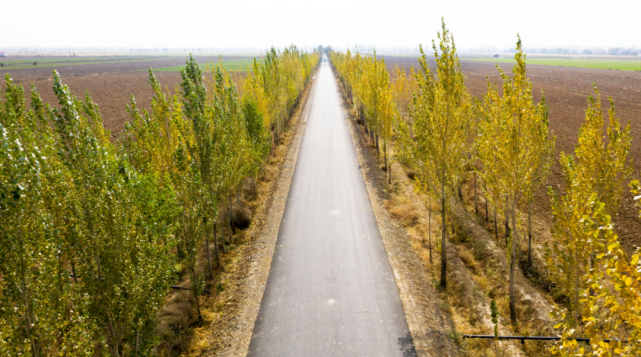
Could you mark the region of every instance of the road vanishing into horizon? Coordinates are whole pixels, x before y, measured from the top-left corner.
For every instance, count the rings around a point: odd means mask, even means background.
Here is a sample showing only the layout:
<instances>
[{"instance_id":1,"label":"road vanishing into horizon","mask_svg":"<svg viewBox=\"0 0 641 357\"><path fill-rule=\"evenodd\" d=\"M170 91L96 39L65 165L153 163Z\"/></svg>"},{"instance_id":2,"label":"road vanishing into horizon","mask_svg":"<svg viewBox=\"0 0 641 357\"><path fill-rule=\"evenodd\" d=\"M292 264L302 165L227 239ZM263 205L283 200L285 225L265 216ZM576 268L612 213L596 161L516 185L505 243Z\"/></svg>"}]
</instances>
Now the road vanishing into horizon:
<instances>
[{"instance_id":1,"label":"road vanishing into horizon","mask_svg":"<svg viewBox=\"0 0 641 357\"><path fill-rule=\"evenodd\" d=\"M310 113L305 129L281 224L267 284L249 347L249 356L415 356L416 354L396 284L375 218L348 127L334 75L325 56L316 75Z\"/></svg>"}]
</instances>

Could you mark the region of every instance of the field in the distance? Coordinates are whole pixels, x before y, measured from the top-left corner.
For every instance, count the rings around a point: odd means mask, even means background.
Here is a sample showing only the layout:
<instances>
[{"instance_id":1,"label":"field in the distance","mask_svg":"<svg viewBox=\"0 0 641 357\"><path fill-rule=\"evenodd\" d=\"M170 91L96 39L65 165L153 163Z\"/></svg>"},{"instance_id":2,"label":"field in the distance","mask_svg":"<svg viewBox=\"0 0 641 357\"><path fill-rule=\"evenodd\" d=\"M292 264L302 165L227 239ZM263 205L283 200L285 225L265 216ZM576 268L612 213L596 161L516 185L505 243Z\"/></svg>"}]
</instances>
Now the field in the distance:
<instances>
[{"instance_id":1,"label":"field in the distance","mask_svg":"<svg viewBox=\"0 0 641 357\"><path fill-rule=\"evenodd\" d=\"M223 68L228 71L238 72L238 71L242 72L250 70L253 63L253 58L244 58L240 59L223 61ZM184 65L177 65L179 66L161 67L151 67L154 71L165 72L178 72L182 68L184 68ZM204 71L206 71L210 69L209 65L206 63L199 63L200 68ZM214 59L214 64L218 63L218 59Z\"/></svg>"},{"instance_id":2,"label":"field in the distance","mask_svg":"<svg viewBox=\"0 0 641 357\"><path fill-rule=\"evenodd\" d=\"M587 59L545 58L527 58L527 63L534 65L562 66L569 67L599 69L614 70L641 71L641 58L638 60L631 59L625 60L601 59L585 58ZM496 63L517 63L513 58L465 58L465 60L482 61Z\"/></svg>"}]
</instances>

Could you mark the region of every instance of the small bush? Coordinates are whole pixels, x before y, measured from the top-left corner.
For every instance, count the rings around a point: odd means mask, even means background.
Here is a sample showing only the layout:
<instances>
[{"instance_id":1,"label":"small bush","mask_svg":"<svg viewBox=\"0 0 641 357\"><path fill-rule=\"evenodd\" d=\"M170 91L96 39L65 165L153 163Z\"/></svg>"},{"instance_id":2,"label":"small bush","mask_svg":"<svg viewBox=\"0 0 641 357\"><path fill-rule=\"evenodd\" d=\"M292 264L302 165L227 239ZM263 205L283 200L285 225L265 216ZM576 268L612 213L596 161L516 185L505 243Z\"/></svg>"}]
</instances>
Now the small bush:
<instances>
[{"instance_id":1,"label":"small bush","mask_svg":"<svg viewBox=\"0 0 641 357\"><path fill-rule=\"evenodd\" d=\"M34 62L33 64L34 66L37 65L37 62Z\"/></svg>"},{"instance_id":2,"label":"small bush","mask_svg":"<svg viewBox=\"0 0 641 357\"><path fill-rule=\"evenodd\" d=\"M473 253L463 247L459 247L458 252L459 257L460 257L463 262L468 268L475 269L476 266L475 262L476 263Z\"/></svg>"}]
</instances>

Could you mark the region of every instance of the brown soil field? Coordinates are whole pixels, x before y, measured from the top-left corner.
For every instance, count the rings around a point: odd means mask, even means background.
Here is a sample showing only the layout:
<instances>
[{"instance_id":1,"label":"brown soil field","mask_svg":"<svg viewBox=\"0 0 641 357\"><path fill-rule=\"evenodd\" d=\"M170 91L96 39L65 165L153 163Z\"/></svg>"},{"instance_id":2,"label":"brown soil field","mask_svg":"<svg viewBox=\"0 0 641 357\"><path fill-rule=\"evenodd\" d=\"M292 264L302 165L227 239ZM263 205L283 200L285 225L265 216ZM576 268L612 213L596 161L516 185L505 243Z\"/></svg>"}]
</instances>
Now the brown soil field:
<instances>
[{"instance_id":1,"label":"brown soil field","mask_svg":"<svg viewBox=\"0 0 641 357\"><path fill-rule=\"evenodd\" d=\"M641 175L641 93L641 73L632 71L623 71L536 65L529 65L527 74L532 83L535 99L539 101L543 90L550 109L550 126L556 138L556 159L561 152L572 153L577 142L579 130L584 121L588 95L593 95L593 83L597 85L601 93L604 111L610 108L606 98L611 97L614 101L618 118L622 125L629 123L632 131L633 139L630 156L633 161L634 172L633 177L639 179ZM641 220L638 216L640 212L633 205L632 197L626 188L618 216L613 219L622 244L629 253L641 245ZM467 86L474 97L481 98L487 91L487 78L500 84L500 77L494 63L461 59L461 68L467 79ZM549 224L552 222L550 202L546 186L538 192L534 210L538 216ZM390 69L396 64L400 67L418 67L418 60L410 57L388 57L384 58ZM552 167L548 185L558 190L562 183L561 170L556 162ZM502 63L501 68L507 73L511 73L512 64ZM430 69L435 69L435 61L429 61Z\"/></svg>"},{"instance_id":2,"label":"brown soil field","mask_svg":"<svg viewBox=\"0 0 641 357\"><path fill-rule=\"evenodd\" d=\"M141 108L149 110L153 93L150 86L147 82L148 75L146 71L149 67L157 68L181 65L185 64L186 58L178 57L169 57L165 59L155 59L150 57L148 61L132 62L121 62L77 65L78 66L48 67L40 67L4 70L0 70L2 77L0 84L0 90L5 91L5 75L9 74L16 83L24 86L27 98L30 98L30 85L33 84L45 102L53 105L58 104L52 88L52 73L55 68L62 78L63 82L68 85L73 94L84 100L86 90L99 107L105 126L115 138L124 128L125 123L130 117L126 110L126 106L130 101L130 94L135 97L137 105ZM180 72L154 72L163 87L167 86L172 91L181 81ZM131 57L122 58L104 57L105 61L144 59ZM200 63L205 63L212 59L209 57L194 57ZM239 57L224 57L223 61L239 59Z\"/></svg>"}]
</instances>

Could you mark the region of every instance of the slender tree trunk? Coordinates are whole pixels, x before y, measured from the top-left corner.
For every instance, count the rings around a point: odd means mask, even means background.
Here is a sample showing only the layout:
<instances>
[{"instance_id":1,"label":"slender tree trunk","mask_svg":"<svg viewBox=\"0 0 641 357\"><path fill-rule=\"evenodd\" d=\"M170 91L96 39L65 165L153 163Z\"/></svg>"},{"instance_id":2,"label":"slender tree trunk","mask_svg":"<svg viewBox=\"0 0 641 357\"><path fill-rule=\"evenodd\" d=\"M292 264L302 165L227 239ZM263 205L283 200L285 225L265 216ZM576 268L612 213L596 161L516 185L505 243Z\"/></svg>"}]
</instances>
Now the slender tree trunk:
<instances>
[{"instance_id":1,"label":"slender tree trunk","mask_svg":"<svg viewBox=\"0 0 641 357\"><path fill-rule=\"evenodd\" d=\"M390 184L392 183L391 176L391 164L388 160L389 152L389 143L386 139L385 146L385 162L386 168L388 175L388 183Z\"/></svg>"},{"instance_id":2,"label":"slender tree trunk","mask_svg":"<svg viewBox=\"0 0 641 357\"><path fill-rule=\"evenodd\" d=\"M498 243L498 217L496 208L495 206L494 212L495 234L495 238Z\"/></svg>"},{"instance_id":3,"label":"slender tree trunk","mask_svg":"<svg viewBox=\"0 0 641 357\"><path fill-rule=\"evenodd\" d=\"M234 243L233 240L232 227L231 223L232 219L232 211L231 194L229 197L229 208L228 221L229 229L230 243Z\"/></svg>"},{"instance_id":4,"label":"slender tree trunk","mask_svg":"<svg viewBox=\"0 0 641 357\"><path fill-rule=\"evenodd\" d=\"M441 186L441 206L442 224L442 228L441 261L441 269L440 284L442 288L446 289L446 270L447 266L446 247L446 209L445 186L445 174L444 169L442 169Z\"/></svg>"},{"instance_id":5,"label":"slender tree trunk","mask_svg":"<svg viewBox=\"0 0 641 357\"><path fill-rule=\"evenodd\" d=\"M532 237L532 214L533 202L530 202L530 205L528 215L528 267L532 268L532 257L531 253Z\"/></svg>"},{"instance_id":6,"label":"slender tree trunk","mask_svg":"<svg viewBox=\"0 0 641 357\"><path fill-rule=\"evenodd\" d=\"M505 214L505 236L506 246L508 246L508 240L511 232L510 231L509 221L508 212L508 199L506 195L506 202L505 209L506 207Z\"/></svg>"},{"instance_id":7,"label":"slender tree trunk","mask_svg":"<svg viewBox=\"0 0 641 357\"><path fill-rule=\"evenodd\" d=\"M383 145L384 163L385 168L386 172L389 172L389 169L387 159L387 142L384 142Z\"/></svg>"},{"instance_id":8,"label":"slender tree trunk","mask_svg":"<svg viewBox=\"0 0 641 357\"><path fill-rule=\"evenodd\" d=\"M574 298L574 318L575 328L578 328L579 314L578 304L579 300L579 247L575 247L575 275ZM570 241L572 241L572 234L570 233L571 236Z\"/></svg>"},{"instance_id":9,"label":"slender tree trunk","mask_svg":"<svg viewBox=\"0 0 641 357\"><path fill-rule=\"evenodd\" d=\"M195 268L192 263L190 267L190 268L192 275L192 289L191 289L195 299L196 303L197 313L198 317L198 321L202 321L202 316L200 306L199 298L197 289L196 284L197 286L197 279L196 275Z\"/></svg>"},{"instance_id":10,"label":"slender tree trunk","mask_svg":"<svg viewBox=\"0 0 641 357\"><path fill-rule=\"evenodd\" d=\"M509 286L510 299L509 303L511 323L513 327L517 326L516 310L515 305L515 294L514 290L515 282L515 272L517 253L516 247L517 245L516 215L515 209L515 202L512 202L512 218L514 230L511 247L510 272L510 288Z\"/></svg>"},{"instance_id":11,"label":"slender tree trunk","mask_svg":"<svg viewBox=\"0 0 641 357\"><path fill-rule=\"evenodd\" d=\"M477 182L476 171L474 174L474 198L475 210L477 217L479 214L477 199Z\"/></svg>"},{"instance_id":12,"label":"slender tree trunk","mask_svg":"<svg viewBox=\"0 0 641 357\"><path fill-rule=\"evenodd\" d=\"M430 266L432 266L433 262L432 254L431 235L431 217L432 213L431 206L431 198L428 194L428 230L429 248Z\"/></svg>"},{"instance_id":13,"label":"slender tree trunk","mask_svg":"<svg viewBox=\"0 0 641 357\"><path fill-rule=\"evenodd\" d=\"M485 198L485 214L486 212L485 219L487 225L489 222L489 215L488 200L486 196ZM486 194L487 196L487 193Z\"/></svg>"},{"instance_id":14,"label":"slender tree trunk","mask_svg":"<svg viewBox=\"0 0 641 357\"><path fill-rule=\"evenodd\" d=\"M76 284L78 283L77 276L75 269L75 262L73 258L69 261L71 261L71 265L72 273L75 285Z\"/></svg>"},{"instance_id":15,"label":"slender tree trunk","mask_svg":"<svg viewBox=\"0 0 641 357\"><path fill-rule=\"evenodd\" d=\"M219 249L218 245L219 243L217 238L216 221L217 220L214 220L213 225L213 230L215 245L215 253L217 265L218 268L220 266L220 262Z\"/></svg>"},{"instance_id":16,"label":"slender tree trunk","mask_svg":"<svg viewBox=\"0 0 641 357\"><path fill-rule=\"evenodd\" d=\"M593 270L594 268L594 257L593 253L590 257L590 270ZM592 287L590 287L588 292L590 297L594 295L594 291Z\"/></svg>"},{"instance_id":17,"label":"slender tree trunk","mask_svg":"<svg viewBox=\"0 0 641 357\"><path fill-rule=\"evenodd\" d=\"M380 157L379 141L379 137L378 134L375 134L375 143L377 151L377 157Z\"/></svg>"}]
</instances>

